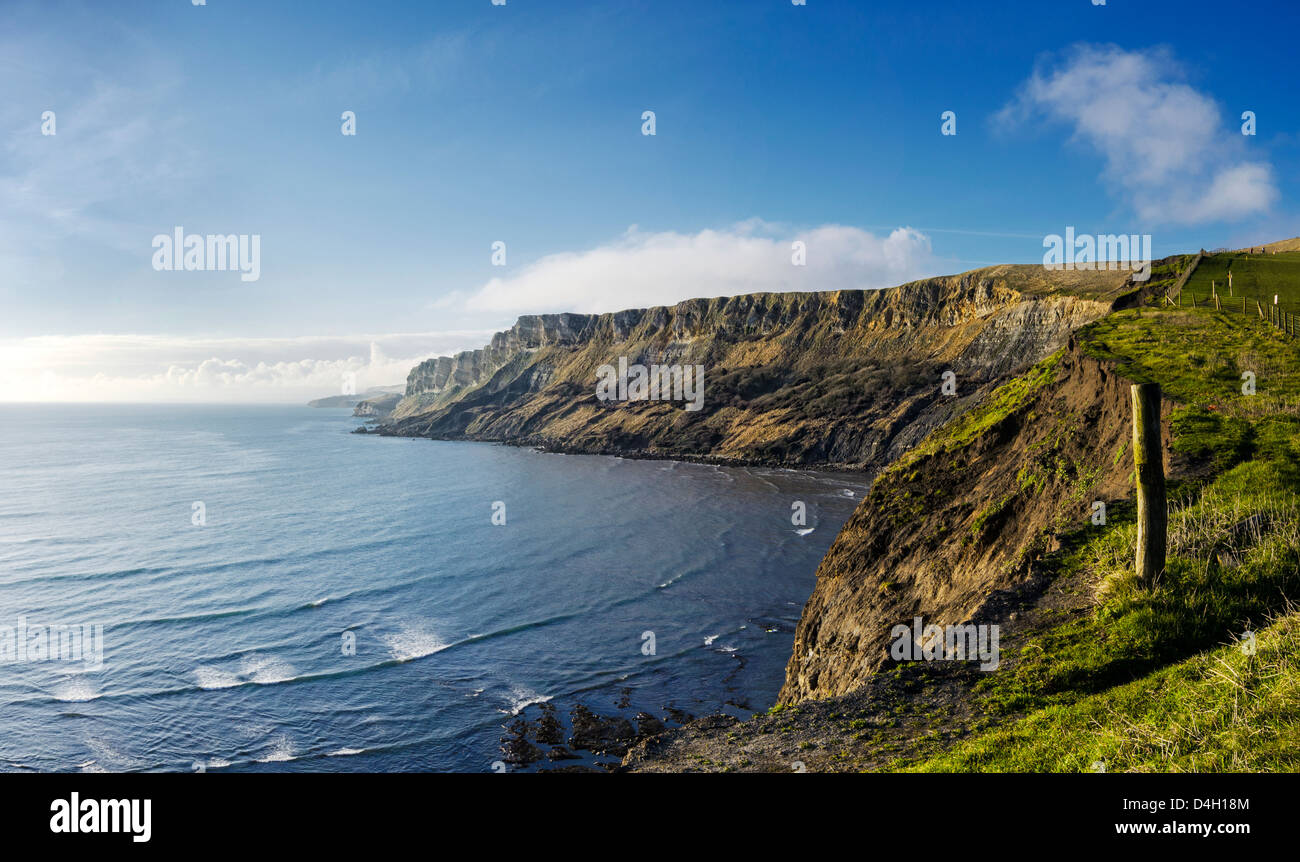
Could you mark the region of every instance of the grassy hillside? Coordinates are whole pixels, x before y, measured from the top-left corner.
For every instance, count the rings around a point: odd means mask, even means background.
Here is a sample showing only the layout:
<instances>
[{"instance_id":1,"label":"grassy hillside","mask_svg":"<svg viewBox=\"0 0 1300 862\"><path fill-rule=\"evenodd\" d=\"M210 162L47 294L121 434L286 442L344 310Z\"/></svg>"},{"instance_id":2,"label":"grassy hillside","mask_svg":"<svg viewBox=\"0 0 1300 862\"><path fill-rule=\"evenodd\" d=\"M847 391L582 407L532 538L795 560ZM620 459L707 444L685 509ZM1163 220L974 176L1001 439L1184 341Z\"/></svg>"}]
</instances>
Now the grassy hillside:
<instances>
[{"instance_id":1,"label":"grassy hillside","mask_svg":"<svg viewBox=\"0 0 1300 862\"><path fill-rule=\"evenodd\" d=\"M1098 762L1105 771L1175 772L1190 771L1300 771L1300 628L1300 614L1290 612L1257 634L1252 656L1239 643L1208 650L1142 678L1071 704L1040 709L1023 719L960 744L951 751L909 767L906 771L1090 771Z\"/></svg>"},{"instance_id":2,"label":"grassy hillside","mask_svg":"<svg viewBox=\"0 0 1300 862\"><path fill-rule=\"evenodd\" d=\"M1137 586L1132 575L1136 528L1123 510L1104 527L1083 528L1058 562L1058 582L1080 584L1092 597L1089 611L1026 638L1005 670L982 681L975 690L984 710L1011 718L949 752L911 765L910 769L1078 770L1102 759L1110 770L1299 769L1300 753L1294 734L1300 714L1300 616L1292 612L1261 631L1253 658L1232 644L1247 630L1259 630L1300 595L1300 344L1259 321L1206 309L1148 308L1117 313L1083 330L1079 340L1092 355L1116 362L1122 373L1136 381L1156 381L1179 405L1172 413L1174 468L1171 478L1170 555L1165 577L1151 589ZM1274 260L1253 271L1262 290L1291 290L1289 277L1272 282ZM1256 373L1256 395L1242 393L1242 374Z\"/></svg>"},{"instance_id":3,"label":"grassy hillside","mask_svg":"<svg viewBox=\"0 0 1300 862\"><path fill-rule=\"evenodd\" d=\"M1240 298L1247 297L1248 312L1256 313L1256 302L1265 305L1272 303L1274 295L1278 296L1279 306L1292 313L1300 313L1300 250L1274 254L1254 255L1242 253L1221 253L1205 257L1184 288L1185 302L1194 295L1198 303L1211 301L1213 281L1223 303L1235 299L1235 307L1240 310ZM1227 284L1229 270L1233 277L1231 297Z\"/></svg>"}]
</instances>

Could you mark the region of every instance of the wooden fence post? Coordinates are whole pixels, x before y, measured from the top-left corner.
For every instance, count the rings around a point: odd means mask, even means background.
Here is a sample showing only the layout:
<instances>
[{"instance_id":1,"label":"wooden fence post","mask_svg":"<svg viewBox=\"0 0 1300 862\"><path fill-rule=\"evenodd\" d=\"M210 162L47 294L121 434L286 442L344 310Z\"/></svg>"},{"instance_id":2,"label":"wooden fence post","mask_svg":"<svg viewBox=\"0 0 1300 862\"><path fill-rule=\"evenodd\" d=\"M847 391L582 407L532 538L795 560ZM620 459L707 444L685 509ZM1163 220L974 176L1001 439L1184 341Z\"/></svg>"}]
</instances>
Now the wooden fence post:
<instances>
[{"instance_id":1,"label":"wooden fence post","mask_svg":"<svg viewBox=\"0 0 1300 862\"><path fill-rule=\"evenodd\" d=\"M1152 588L1165 569L1167 546L1167 506L1161 428L1161 390L1158 384L1132 384L1131 391L1133 414L1133 444L1137 493L1137 546L1135 566L1138 583L1143 587Z\"/></svg>"}]
</instances>

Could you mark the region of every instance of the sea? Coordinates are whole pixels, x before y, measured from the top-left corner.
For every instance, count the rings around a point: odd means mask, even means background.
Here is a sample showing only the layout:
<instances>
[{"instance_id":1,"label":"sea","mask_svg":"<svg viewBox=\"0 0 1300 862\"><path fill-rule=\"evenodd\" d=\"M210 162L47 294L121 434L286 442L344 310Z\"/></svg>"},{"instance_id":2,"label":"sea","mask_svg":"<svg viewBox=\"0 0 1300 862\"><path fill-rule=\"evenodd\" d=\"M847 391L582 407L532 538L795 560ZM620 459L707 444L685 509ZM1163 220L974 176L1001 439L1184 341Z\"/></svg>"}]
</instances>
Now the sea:
<instances>
[{"instance_id":1,"label":"sea","mask_svg":"<svg viewBox=\"0 0 1300 862\"><path fill-rule=\"evenodd\" d=\"M0 771L179 771L501 771L502 727L550 702L561 715L580 703L598 713L750 714L773 705L818 563L867 488L862 475L542 453L519 447L351 434L361 421L347 410L288 406L4 405L0 406Z\"/></svg>"}]
</instances>

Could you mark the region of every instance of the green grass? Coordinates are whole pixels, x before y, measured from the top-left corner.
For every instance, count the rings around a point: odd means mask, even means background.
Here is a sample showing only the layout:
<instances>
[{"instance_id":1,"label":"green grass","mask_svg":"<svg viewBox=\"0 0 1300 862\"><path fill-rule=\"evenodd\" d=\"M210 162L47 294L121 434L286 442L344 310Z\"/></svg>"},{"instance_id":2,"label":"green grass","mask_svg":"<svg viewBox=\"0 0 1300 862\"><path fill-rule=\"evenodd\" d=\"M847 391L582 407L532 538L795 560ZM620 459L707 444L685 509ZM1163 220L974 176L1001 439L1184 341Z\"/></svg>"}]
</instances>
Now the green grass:
<instances>
[{"instance_id":1,"label":"green grass","mask_svg":"<svg viewBox=\"0 0 1300 862\"><path fill-rule=\"evenodd\" d=\"M1247 297L1249 313L1256 313L1255 302L1265 305L1272 303L1274 294L1278 295L1280 308L1293 313L1300 313L1300 252L1287 252L1274 255L1220 254L1205 257L1184 288L1184 303L1189 302L1194 295L1198 303L1212 302L1211 281L1216 282L1222 303L1235 303L1239 313L1241 296ZM1229 269L1233 275L1233 290L1230 298L1227 283Z\"/></svg>"},{"instance_id":2,"label":"green grass","mask_svg":"<svg viewBox=\"0 0 1300 862\"><path fill-rule=\"evenodd\" d=\"M1012 494L992 502L976 516L972 524L971 531L972 538L980 538L986 526L1000 515L1016 496Z\"/></svg>"},{"instance_id":3,"label":"green grass","mask_svg":"<svg viewBox=\"0 0 1300 862\"><path fill-rule=\"evenodd\" d=\"M889 470L902 470L924 457L944 452L951 452L968 445L1024 404L1040 390L1054 382L1063 349L1039 362L1023 374L994 390L983 402L932 433L892 465Z\"/></svg>"},{"instance_id":4,"label":"green grass","mask_svg":"<svg viewBox=\"0 0 1300 862\"><path fill-rule=\"evenodd\" d=\"M1294 470L1285 472L1269 461L1252 461L1233 468L1184 501L1171 505L1169 537L1170 550L1165 574L1153 588L1141 588L1133 578L1136 530L1130 517L1112 518L1106 529L1096 530L1062 561L1062 572L1086 572L1098 586L1098 605L1091 614L1050 629L1030 639L1020 650L1019 660L1006 671L990 675L977 689L984 708L1002 714L1069 702L1127 682L1220 641L1249 625L1257 625L1285 604L1287 597L1300 595L1300 513Z\"/></svg>"},{"instance_id":5,"label":"green grass","mask_svg":"<svg viewBox=\"0 0 1300 862\"><path fill-rule=\"evenodd\" d=\"M1102 762L1106 771L1168 772L1173 771L1300 771L1300 628L1300 614L1289 613L1256 634L1255 655L1248 655L1240 642L1209 650L1129 683L1067 705L1047 707L908 767L906 771L1093 771L1093 763Z\"/></svg>"},{"instance_id":6,"label":"green grass","mask_svg":"<svg viewBox=\"0 0 1300 862\"><path fill-rule=\"evenodd\" d=\"M1078 335L1086 352L1095 357L1116 362L1122 375L1136 382L1158 382L1167 396L1184 404L1220 407L1245 404L1241 390L1243 371L1255 373L1257 396L1294 399L1300 396L1300 342L1283 334L1255 316L1246 317L1204 309L1144 308L1116 312L1082 329Z\"/></svg>"},{"instance_id":7,"label":"green grass","mask_svg":"<svg viewBox=\"0 0 1300 862\"><path fill-rule=\"evenodd\" d=\"M1080 343L1088 353L1117 362L1121 372L1135 380L1159 382L1168 396L1184 403L1172 414L1173 450L1210 464L1205 481L1171 485L1185 496L1171 505L1169 561L1165 577L1154 589L1142 590L1133 581L1136 529L1121 511L1104 529L1085 529L1059 564L1059 572L1085 573L1100 586L1099 606L1092 615L1054 628L1030 641L1013 671L993 676L981 689L989 708L1003 713L1067 702L1132 679L1220 640L1229 632L1276 609L1286 596L1300 595L1300 465L1300 412L1293 409L1300 397L1300 349L1260 324L1211 312L1145 309L1116 313L1080 332ZM1256 369L1257 394L1241 392L1241 371Z\"/></svg>"},{"instance_id":8,"label":"green grass","mask_svg":"<svg viewBox=\"0 0 1300 862\"><path fill-rule=\"evenodd\" d=\"M989 716L1004 716L997 728L980 733L942 755L911 764L918 770L1088 770L1094 761L1105 761L1109 771L1300 769L1300 618L1290 601L1300 598L1300 345L1256 319L1204 309L1142 308L1113 314L1079 332L1080 345L1092 356L1115 362L1121 374L1138 382L1157 382L1179 405L1172 416L1173 450L1198 466L1190 477L1171 483L1169 554L1165 575L1153 586L1138 585L1133 574L1136 534L1131 507L1115 507L1106 527L1085 527L1069 536L1053 569L1094 589L1094 608L1028 637L1001 670L977 685L976 699ZM931 446L936 451L964 445L1052 379L1038 366L1031 374L996 391L977 414L951 424ZM1260 637L1258 657L1249 657L1232 647L1217 647L1280 613L1288 613ZM1253 270L1268 290L1277 271L1280 290L1289 289L1290 261L1269 259ZM1256 374L1256 395L1242 392L1243 371ZM1038 487L1033 471L1022 471L1022 489Z\"/></svg>"}]
</instances>

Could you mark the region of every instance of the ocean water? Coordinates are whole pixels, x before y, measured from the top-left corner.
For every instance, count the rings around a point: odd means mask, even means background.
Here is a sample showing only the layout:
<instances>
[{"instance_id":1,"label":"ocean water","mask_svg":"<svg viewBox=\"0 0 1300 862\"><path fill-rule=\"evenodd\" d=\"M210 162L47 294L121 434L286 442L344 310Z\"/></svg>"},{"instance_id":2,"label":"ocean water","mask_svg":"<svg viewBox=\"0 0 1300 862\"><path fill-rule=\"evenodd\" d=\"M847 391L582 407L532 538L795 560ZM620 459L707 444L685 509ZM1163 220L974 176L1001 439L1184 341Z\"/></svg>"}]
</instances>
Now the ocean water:
<instances>
[{"instance_id":1,"label":"ocean water","mask_svg":"<svg viewBox=\"0 0 1300 862\"><path fill-rule=\"evenodd\" d=\"M764 709L773 702L818 562L865 489L859 476L547 454L505 446L351 435L358 422L348 411L301 407L0 405L0 769L11 771L290 770L334 771L490 770L510 716L548 699L563 712L579 701L601 713L619 701L660 715L667 704L697 714ZM52 625L91 626L80 660L40 652ZM791 525L791 503L806 503L808 532ZM102 626L102 664L94 661L95 626ZM645 632L654 632L654 655L643 654ZM504 504L505 525L491 522L497 502Z\"/></svg>"}]
</instances>

